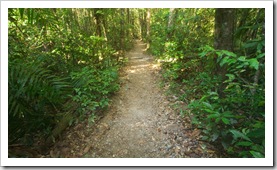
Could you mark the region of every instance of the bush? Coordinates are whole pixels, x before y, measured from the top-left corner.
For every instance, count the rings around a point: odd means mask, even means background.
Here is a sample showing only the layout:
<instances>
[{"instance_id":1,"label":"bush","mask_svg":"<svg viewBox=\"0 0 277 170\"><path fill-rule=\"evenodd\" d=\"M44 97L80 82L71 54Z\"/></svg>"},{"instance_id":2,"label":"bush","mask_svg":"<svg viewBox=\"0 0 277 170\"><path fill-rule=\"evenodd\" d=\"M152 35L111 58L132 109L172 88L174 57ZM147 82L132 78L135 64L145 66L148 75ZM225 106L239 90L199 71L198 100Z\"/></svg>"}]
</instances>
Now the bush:
<instances>
[{"instance_id":1,"label":"bush","mask_svg":"<svg viewBox=\"0 0 277 170\"><path fill-rule=\"evenodd\" d=\"M54 75L51 71L41 67L41 63L23 63L19 60L15 60L9 62L9 99L9 143L12 143L25 136L29 136L28 145L31 145L30 140L33 140L33 136L39 132L46 136L50 134L52 128L56 123L59 118L59 113L63 111L62 103L63 103L68 99L68 95L73 91L67 78L61 78Z\"/></svg>"},{"instance_id":2,"label":"bush","mask_svg":"<svg viewBox=\"0 0 277 170\"><path fill-rule=\"evenodd\" d=\"M194 115L193 123L198 125L203 131L204 134L203 139L209 141L209 142L220 143L225 150L230 154L234 156L238 155L240 157L264 157L265 123L264 103L265 99L264 82L264 77L258 82L248 82L249 80L243 77L245 72L249 74L254 71L258 72L260 68L264 65L262 60L257 55L257 58L248 58L244 56L237 56L236 54L223 50L215 50L210 47L206 47L200 55L203 59L217 55L217 62L222 67L227 64L226 81L225 79L223 88L224 95L220 96L217 91L211 91L211 89L217 89L211 85L208 85L207 92L203 91L204 95L200 99L191 101L188 107ZM210 76L204 72L199 75L206 75L207 78L202 79L202 83L211 82L209 77L213 77L216 82L214 85L222 83L218 77L216 76ZM198 88L203 88L205 87L199 86ZM257 76L256 74L251 76Z\"/></svg>"},{"instance_id":3,"label":"bush","mask_svg":"<svg viewBox=\"0 0 277 170\"><path fill-rule=\"evenodd\" d=\"M89 66L82 68L81 72L73 72L71 73L71 77L73 82L74 88L75 93L72 96L73 101L77 102L80 105L79 110L80 113L84 113L84 111L91 110L89 111L94 111L98 108L103 108L107 106L108 104L108 98L109 94L118 90L119 89L119 85L117 83L118 76L117 69L116 67L111 67L100 70L95 68L91 66Z\"/></svg>"}]
</instances>

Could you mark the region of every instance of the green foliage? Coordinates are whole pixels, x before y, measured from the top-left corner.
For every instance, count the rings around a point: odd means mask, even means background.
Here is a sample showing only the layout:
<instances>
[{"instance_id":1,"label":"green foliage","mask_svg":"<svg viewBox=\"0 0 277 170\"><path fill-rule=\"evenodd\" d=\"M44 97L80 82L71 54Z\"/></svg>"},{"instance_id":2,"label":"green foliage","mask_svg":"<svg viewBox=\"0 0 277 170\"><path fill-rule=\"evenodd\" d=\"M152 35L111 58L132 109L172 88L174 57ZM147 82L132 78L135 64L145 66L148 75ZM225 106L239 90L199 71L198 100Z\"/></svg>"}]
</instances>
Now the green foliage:
<instances>
[{"instance_id":1,"label":"green foliage","mask_svg":"<svg viewBox=\"0 0 277 170\"><path fill-rule=\"evenodd\" d=\"M251 157L251 151L258 152L262 155L264 155L264 143L263 145L265 131L264 122L264 113L261 113L254 118L252 112L245 112L241 110L238 111L238 106L231 109L229 109L233 107L226 105L229 104L230 106L230 101L227 102L223 99L219 99L217 92L210 92L199 100L195 100L190 103L188 107L193 114L193 123L204 129L203 132L203 140L205 140L216 143L220 143L225 150L230 154L234 156L239 152L239 157ZM241 100L238 104L242 105L245 101Z\"/></svg>"},{"instance_id":2,"label":"green foliage","mask_svg":"<svg viewBox=\"0 0 277 170\"><path fill-rule=\"evenodd\" d=\"M51 136L55 128L64 122L67 127L67 120L63 121L65 118L64 114L77 111L80 114L74 114L73 119L84 118L85 113L91 113L89 121L94 122L96 112L100 109L107 107L109 95L120 88L117 83L118 74L118 70L125 51L132 47L132 29L130 22L122 23L127 17L126 12L119 9L38 9L34 8L30 9L11 9L8 10L9 16L9 44L9 144L19 143L31 145L35 137L41 141ZM124 15L118 14L118 11L122 11ZM70 124L75 121L72 120L68 123Z\"/></svg>"},{"instance_id":3,"label":"green foliage","mask_svg":"<svg viewBox=\"0 0 277 170\"><path fill-rule=\"evenodd\" d=\"M71 86L67 79L58 77L52 74L52 72L42 67L41 67L40 63L23 63L19 60L9 61L9 131L9 138L12 142L17 140L25 135L31 136L35 135L39 131L43 131L43 135L49 135L51 127L55 124L59 117L58 115L63 109L61 103L68 99L67 95L71 93ZM55 112L51 111L55 110Z\"/></svg>"},{"instance_id":4,"label":"green foliage","mask_svg":"<svg viewBox=\"0 0 277 170\"><path fill-rule=\"evenodd\" d=\"M180 114L184 115L189 114L192 119L192 124L197 127L203 129L203 140L213 143L230 156L235 157L264 157L265 153L264 149L265 131L264 107L265 101L265 90L264 64L265 60L264 41L264 9L237 9L237 16L234 41L234 51L220 50L213 48L214 26L214 9L175 9L173 25L169 30L168 25L168 19L171 14L166 10L157 10L152 27L152 42L150 51L162 61L163 75L164 80L169 82L171 92L175 93L180 99L189 104L187 110L181 109Z\"/></svg>"},{"instance_id":5,"label":"green foliage","mask_svg":"<svg viewBox=\"0 0 277 170\"><path fill-rule=\"evenodd\" d=\"M204 128L204 139L213 142L219 141L229 154L236 154L238 151L240 157L249 157L253 156L256 157L264 155L264 147L263 143L264 139L264 80L260 82L259 87L256 82L251 83L245 78L242 77L246 74L251 76L251 72L259 70L259 66L264 66L261 59L259 63L259 58L248 58L245 56L238 56L231 52L223 50L215 50L211 47L207 46L200 49L203 51L199 54L202 58L207 60L211 57L217 56L216 60L220 67L227 65L227 72L226 77L228 78L224 81L225 87L224 92L225 96L220 98L217 92L208 92L199 100L195 100L189 104L189 108L194 114L195 118L194 123ZM261 125L257 127L256 122ZM257 134L254 136L250 134L255 133ZM252 77L256 75L254 74L252 73Z\"/></svg>"},{"instance_id":6,"label":"green foliage","mask_svg":"<svg viewBox=\"0 0 277 170\"><path fill-rule=\"evenodd\" d=\"M231 52L223 50L214 50L212 47L206 46L200 49L203 51L199 54L201 58L208 60L212 57L217 56L216 60L220 67L227 66L226 80L224 81L225 89L223 89L225 96L220 98L216 91L207 93L203 91L204 95L201 99L193 101L189 104L189 108L194 114L195 118L194 123L204 128L204 139L213 142L217 142L221 143L223 147L229 154L234 155L238 152L240 157L250 157L252 156L257 157L258 155L252 153L259 153L259 156L263 155L264 155L264 147L263 143L264 137L264 80L259 82L260 85L257 85L257 82L248 82L248 78L243 78L245 74L255 76L255 72L259 71L260 66L264 67L263 60L256 58L248 58L245 56L238 56ZM260 126L257 126L256 123L260 123ZM205 90L213 88L211 86ZM254 137L252 133L257 133ZM221 82L217 79L219 84ZM200 86L199 88L204 88Z\"/></svg>"},{"instance_id":7,"label":"green foliage","mask_svg":"<svg viewBox=\"0 0 277 170\"><path fill-rule=\"evenodd\" d=\"M238 157L255 157L259 158L265 156L265 64L264 9L236 9L234 40L234 51L213 49L213 45L215 30L214 18L216 9L151 9L151 20L150 37L147 33L146 9L33 9L9 9L9 107L9 143L22 143L31 145L35 135L49 137L54 127L61 122L64 113L77 110L77 116L82 118L86 113L90 113L89 122L93 123L96 117L97 109L102 109L108 106L109 96L120 88L117 83L118 69L125 51L132 47L133 37L145 40L150 43L150 52L157 56L158 60L162 62L164 80L169 82L170 89L175 92L179 99L188 103L188 110L181 110L182 116L190 112L192 119L192 123L203 130L203 139L215 144L231 156ZM173 19L169 24L169 18Z\"/></svg>"},{"instance_id":8,"label":"green foliage","mask_svg":"<svg viewBox=\"0 0 277 170\"><path fill-rule=\"evenodd\" d=\"M72 72L71 75L73 81L74 87L75 95L72 96L73 101L77 102L80 106L81 111L79 112L84 114L85 111L91 110L89 111L95 111L97 107L98 108L103 108L107 106L108 104L108 95L113 92L117 91L119 88L117 81L118 76L117 73L117 68L113 67L108 68L103 70L96 69L92 67L85 67L79 72Z\"/></svg>"}]
</instances>

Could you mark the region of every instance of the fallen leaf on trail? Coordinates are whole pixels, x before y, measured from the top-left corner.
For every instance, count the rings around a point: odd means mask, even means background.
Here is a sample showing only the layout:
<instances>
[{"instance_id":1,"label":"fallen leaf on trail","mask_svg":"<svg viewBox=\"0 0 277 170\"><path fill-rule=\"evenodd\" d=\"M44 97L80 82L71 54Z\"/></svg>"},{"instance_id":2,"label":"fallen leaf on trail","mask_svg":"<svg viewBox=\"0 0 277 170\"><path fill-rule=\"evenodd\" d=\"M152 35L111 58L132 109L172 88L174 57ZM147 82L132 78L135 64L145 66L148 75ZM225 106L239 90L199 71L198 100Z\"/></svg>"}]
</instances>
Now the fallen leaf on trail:
<instances>
[{"instance_id":1,"label":"fallen leaf on trail","mask_svg":"<svg viewBox=\"0 0 277 170\"><path fill-rule=\"evenodd\" d=\"M197 129L194 129L194 130L191 135L191 136L196 137L200 135L201 131Z\"/></svg>"},{"instance_id":2,"label":"fallen leaf on trail","mask_svg":"<svg viewBox=\"0 0 277 170\"><path fill-rule=\"evenodd\" d=\"M83 154L84 155L85 154L90 150L91 146L89 145L84 149Z\"/></svg>"},{"instance_id":3,"label":"fallen leaf on trail","mask_svg":"<svg viewBox=\"0 0 277 170\"><path fill-rule=\"evenodd\" d=\"M156 129L159 131L157 132L161 132L161 129L160 128Z\"/></svg>"}]
</instances>

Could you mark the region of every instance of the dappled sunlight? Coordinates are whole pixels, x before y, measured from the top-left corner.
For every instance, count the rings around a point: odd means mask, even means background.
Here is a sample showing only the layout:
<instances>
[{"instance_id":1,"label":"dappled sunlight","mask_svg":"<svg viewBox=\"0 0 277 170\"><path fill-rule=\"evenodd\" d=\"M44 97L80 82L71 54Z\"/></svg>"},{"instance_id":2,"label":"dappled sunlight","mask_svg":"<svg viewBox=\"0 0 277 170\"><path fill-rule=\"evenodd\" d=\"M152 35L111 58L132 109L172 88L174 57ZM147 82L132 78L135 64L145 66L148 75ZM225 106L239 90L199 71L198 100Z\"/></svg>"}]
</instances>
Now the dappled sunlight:
<instances>
[{"instance_id":1,"label":"dappled sunlight","mask_svg":"<svg viewBox=\"0 0 277 170\"><path fill-rule=\"evenodd\" d=\"M145 48L146 49L142 49L143 52L146 52L149 48L148 46L147 48L147 44Z\"/></svg>"},{"instance_id":2,"label":"dappled sunlight","mask_svg":"<svg viewBox=\"0 0 277 170\"><path fill-rule=\"evenodd\" d=\"M156 64L152 64L152 69L160 69L160 64L158 63Z\"/></svg>"},{"instance_id":3,"label":"dappled sunlight","mask_svg":"<svg viewBox=\"0 0 277 170\"><path fill-rule=\"evenodd\" d=\"M149 68L150 64L143 64L139 65L135 65L131 66L131 68L127 70L127 72L132 73L142 73L140 72L144 71Z\"/></svg>"},{"instance_id":4,"label":"dappled sunlight","mask_svg":"<svg viewBox=\"0 0 277 170\"><path fill-rule=\"evenodd\" d=\"M165 59L160 59L156 60L159 62L157 63L171 62L172 63L177 61L177 58L167 58Z\"/></svg>"},{"instance_id":5,"label":"dappled sunlight","mask_svg":"<svg viewBox=\"0 0 277 170\"><path fill-rule=\"evenodd\" d=\"M216 157L267 158L266 149L269 145L265 141L265 124L267 100L265 93L266 81L265 68L270 68L265 62L266 39L265 34L271 31L265 21L266 11L264 7L256 8L179 8L174 8L56 8L8 8L8 69L7 115L8 143L5 157L14 158L160 158L203 158Z\"/></svg>"},{"instance_id":6,"label":"dappled sunlight","mask_svg":"<svg viewBox=\"0 0 277 170\"><path fill-rule=\"evenodd\" d=\"M140 43L142 44L136 44L140 47L144 47L148 44L144 43Z\"/></svg>"},{"instance_id":7,"label":"dappled sunlight","mask_svg":"<svg viewBox=\"0 0 277 170\"><path fill-rule=\"evenodd\" d=\"M130 52L134 55L139 55L141 53L135 52Z\"/></svg>"}]
</instances>

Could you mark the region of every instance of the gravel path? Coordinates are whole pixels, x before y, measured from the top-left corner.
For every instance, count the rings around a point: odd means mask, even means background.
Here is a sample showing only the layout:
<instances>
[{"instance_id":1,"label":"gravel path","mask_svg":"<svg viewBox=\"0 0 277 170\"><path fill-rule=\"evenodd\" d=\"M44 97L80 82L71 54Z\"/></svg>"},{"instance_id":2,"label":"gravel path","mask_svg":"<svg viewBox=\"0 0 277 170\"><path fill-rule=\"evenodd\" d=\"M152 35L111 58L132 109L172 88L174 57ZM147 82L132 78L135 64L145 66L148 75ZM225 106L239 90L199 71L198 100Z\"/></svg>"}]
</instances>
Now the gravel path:
<instances>
[{"instance_id":1,"label":"gravel path","mask_svg":"<svg viewBox=\"0 0 277 170\"><path fill-rule=\"evenodd\" d=\"M115 94L107 111L104 117L95 124L91 126L87 121L80 123L68 130L59 142L58 141L50 152L49 157L75 157L110 158L114 157L119 158L139 158L190 157L215 157L214 152L209 145L198 141L200 133L199 129L191 129L190 124L188 119L182 118L169 107L170 103L159 86L159 67L154 61L152 57L143 53L146 45L138 40L133 50L128 53L129 62L122 70L120 79L121 85L120 91Z\"/></svg>"}]
</instances>

